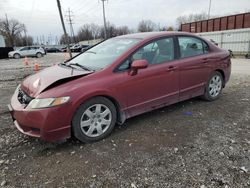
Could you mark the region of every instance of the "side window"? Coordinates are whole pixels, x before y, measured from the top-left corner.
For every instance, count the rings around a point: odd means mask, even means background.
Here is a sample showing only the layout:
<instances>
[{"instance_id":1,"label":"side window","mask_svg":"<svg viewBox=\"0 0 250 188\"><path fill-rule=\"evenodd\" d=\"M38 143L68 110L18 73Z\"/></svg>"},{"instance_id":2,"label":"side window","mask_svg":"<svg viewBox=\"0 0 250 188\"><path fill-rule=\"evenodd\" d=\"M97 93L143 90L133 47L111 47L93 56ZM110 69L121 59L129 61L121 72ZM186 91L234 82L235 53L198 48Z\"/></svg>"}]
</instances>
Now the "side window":
<instances>
[{"instance_id":1,"label":"side window","mask_svg":"<svg viewBox=\"0 0 250 188\"><path fill-rule=\"evenodd\" d=\"M21 51L29 50L29 47L25 47L20 50Z\"/></svg>"},{"instance_id":2,"label":"side window","mask_svg":"<svg viewBox=\"0 0 250 188\"><path fill-rule=\"evenodd\" d=\"M203 49L205 54L209 53L209 49L208 45L204 42L203 43Z\"/></svg>"},{"instance_id":3,"label":"side window","mask_svg":"<svg viewBox=\"0 0 250 188\"><path fill-rule=\"evenodd\" d=\"M157 64L170 61L174 59L174 45L173 38L167 38L165 39L161 39L148 44L145 46L141 48L135 53L132 56L132 61L140 59L145 59L147 60L149 64Z\"/></svg>"},{"instance_id":4,"label":"side window","mask_svg":"<svg viewBox=\"0 0 250 188\"><path fill-rule=\"evenodd\" d=\"M119 70L124 70L129 69L131 62L135 61L136 60L144 59L148 61L149 64L157 64L174 60L174 43L173 38L164 38L166 39L162 39L154 41L140 48L125 61L124 62L118 69Z\"/></svg>"},{"instance_id":5,"label":"side window","mask_svg":"<svg viewBox=\"0 0 250 188\"><path fill-rule=\"evenodd\" d=\"M194 56L199 55L206 53L208 53L208 48L207 44L206 44L202 41L196 38L192 37L178 37L181 58Z\"/></svg>"},{"instance_id":6,"label":"side window","mask_svg":"<svg viewBox=\"0 0 250 188\"><path fill-rule=\"evenodd\" d=\"M40 48L38 47L31 47L31 50L38 50Z\"/></svg>"}]
</instances>

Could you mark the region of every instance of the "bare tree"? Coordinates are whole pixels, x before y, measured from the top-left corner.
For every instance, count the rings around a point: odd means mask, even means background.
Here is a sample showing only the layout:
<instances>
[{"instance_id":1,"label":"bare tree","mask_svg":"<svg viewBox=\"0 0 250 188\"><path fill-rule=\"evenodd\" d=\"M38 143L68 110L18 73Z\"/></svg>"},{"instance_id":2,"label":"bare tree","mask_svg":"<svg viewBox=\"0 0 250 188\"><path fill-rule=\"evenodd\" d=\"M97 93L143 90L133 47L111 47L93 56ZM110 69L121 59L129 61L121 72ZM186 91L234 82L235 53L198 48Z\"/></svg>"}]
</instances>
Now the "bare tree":
<instances>
[{"instance_id":1,"label":"bare tree","mask_svg":"<svg viewBox=\"0 0 250 188\"><path fill-rule=\"evenodd\" d=\"M90 26L91 31L93 39L100 38L101 28L100 26L92 23Z\"/></svg>"},{"instance_id":2,"label":"bare tree","mask_svg":"<svg viewBox=\"0 0 250 188\"><path fill-rule=\"evenodd\" d=\"M16 38L15 43L16 46L29 46L33 45L33 37L31 36L20 36Z\"/></svg>"},{"instance_id":3,"label":"bare tree","mask_svg":"<svg viewBox=\"0 0 250 188\"><path fill-rule=\"evenodd\" d=\"M60 38L60 44L67 44L68 38L70 36L66 36L63 34ZM71 41L71 40L70 39L70 41Z\"/></svg>"},{"instance_id":4,"label":"bare tree","mask_svg":"<svg viewBox=\"0 0 250 188\"><path fill-rule=\"evenodd\" d=\"M188 23L192 22L199 21L207 19L207 15L208 17L207 13L203 12L198 14L193 14L181 16L179 16L176 20L178 26L179 28L181 24Z\"/></svg>"},{"instance_id":5,"label":"bare tree","mask_svg":"<svg viewBox=\"0 0 250 188\"><path fill-rule=\"evenodd\" d=\"M174 31L173 27L171 26L170 25L167 29L167 31Z\"/></svg>"},{"instance_id":6,"label":"bare tree","mask_svg":"<svg viewBox=\"0 0 250 188\"><path fill-rule=\"evenodd\" d=\"M131 33L131 32L127 26L120 26L122 27L117 27L116 30L116 34L117 36L122 35L128 34Z\"/></svg>"},{"instance_id":7,"label":"bare tree","mask_svg":"<svg viewBox=\"0 0 250 188\"><path fill-rule=\"evenodd\" d=\"M94 24L84 24L79 30L77 36L78 37L80 41L96 39L100 38L104 39L104 28L105 27ZM115 25L108 22L107 22L106 26L107 30L107 38L116 37L114 36L129 34L127 33L131 33L131 32L127 26L123 26L117 27Z\"/></svg>"},{"instance_id":8,"label":"bare tree","mask_svg":"<svg viewBox=\"0 0 250 188\"><path fill-rule=\"evenodd\" d=\"M160 31L174 31L174 28L171 26L167 27L159 27L158 31L159 30Z\"/></svg>"},{"instance_id":9,"label":"bare tree","mask_svg":"<svg viewBox=\"0 0 250 188\"><path fill-rule=\"evenodd\" d=\"M84 25L80 28L78 32L77 37L80 41L88 40L92 40L93 38L91 26L90 24L86 24Z\"/></svg>"},{"instance_id":10,"label":"bare tree","mask_svg":"<svg viewBox=\"0 0 250 188\"><path fill-rule=\"evenodd\" d=\"M141 32L148 32L155 31L157 26L156 25L155 23L150 20L141 20L143 21L139 22L138 27L138 31Z\"/></svg>"},{"instance_id":11,"label":"bare tree","mask_svg":"<svg viewBox=\"0 0 250 188\"><path fill-rule=\"evenodd\" d=\"M106 30L107 38L109 38L117 36L116 31L116 27L115 25L110 23L111 22L107 22L106 25ZM105 34L104 30L105 32L104 26L101 27L100 38L103 38L104 40L105 36L104 32Z\"/></svg>"},{"instance_id":12,"label":"bare tree","mask_svg":"<svg viewBox=\"0 0 250 188\"><path fill-rule=\"evenodd\" d=\"M0 34L2 34L5 38L6 42L6 46L11 46L12 48L15 44L16 39L21 36L22 32L24 32L26 30L25 25L21 23L17 20L15 19L7 20L0 19Z\"/></svg>"}]
</instances>

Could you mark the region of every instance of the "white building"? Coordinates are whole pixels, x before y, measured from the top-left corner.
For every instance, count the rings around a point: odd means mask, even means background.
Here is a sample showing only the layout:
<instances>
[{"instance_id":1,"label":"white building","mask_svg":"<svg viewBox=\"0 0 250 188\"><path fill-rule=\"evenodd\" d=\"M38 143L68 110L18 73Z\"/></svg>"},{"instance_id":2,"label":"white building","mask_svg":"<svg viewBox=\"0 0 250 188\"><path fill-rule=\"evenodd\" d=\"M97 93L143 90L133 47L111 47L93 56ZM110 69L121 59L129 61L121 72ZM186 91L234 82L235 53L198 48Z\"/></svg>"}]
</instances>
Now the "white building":
<instances>
[{"instance_id":1,"label":"white building","mask_svg":"<svg viewBox=\"0 0 250 188\"><path fill-rule=\"evenodd\" d=\"M5 47L5 41L3 36L1 34L0 36L0 47Z\"/></svg>"},{"instance_id":2,"label":"white building","mask_svg":"<svg viewBox=\"0 0 250 188\"><path fill-rule=\"evenodd\" d=\"M236 55L243 55L250 54L250 28L245 28L243 29L226 30L220 31L207 32L197 33L198 35L203 37L209 40L211 39L217 43L218 43L218 46L224 49L234 51L232 52Z\"/></svg>"}]
</instances>

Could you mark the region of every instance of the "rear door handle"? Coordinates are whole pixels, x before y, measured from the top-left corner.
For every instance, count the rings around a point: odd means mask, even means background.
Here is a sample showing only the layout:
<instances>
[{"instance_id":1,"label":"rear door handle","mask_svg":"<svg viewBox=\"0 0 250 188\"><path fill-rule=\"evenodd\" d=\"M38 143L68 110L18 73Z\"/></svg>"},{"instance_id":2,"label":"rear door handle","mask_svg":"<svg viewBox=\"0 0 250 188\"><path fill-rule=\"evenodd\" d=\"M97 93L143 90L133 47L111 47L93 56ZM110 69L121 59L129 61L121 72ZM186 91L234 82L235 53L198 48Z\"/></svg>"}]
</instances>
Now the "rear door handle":
<instances>
[{"instance_id":1,"label":"rear door handle","mask_svg":"<svg viewBox=\"0 0 250 188\"><path fill-rule=\"evenodd\" d=\"M204 64L208 63L209 59L208 58L204 58L203 60L202 58L202 63L206 63Z\"/></svg>"},{"instance_id":2,"label":"rear door handle","mask_svg":"<svg viewBox=\"0 0 250 188\"><path fill-rule=\"evenodd\" d=\"M168 71L174 71L178 68L174 66L173 66L169 66L168 69Z\"/></svg>"}]
</instances>

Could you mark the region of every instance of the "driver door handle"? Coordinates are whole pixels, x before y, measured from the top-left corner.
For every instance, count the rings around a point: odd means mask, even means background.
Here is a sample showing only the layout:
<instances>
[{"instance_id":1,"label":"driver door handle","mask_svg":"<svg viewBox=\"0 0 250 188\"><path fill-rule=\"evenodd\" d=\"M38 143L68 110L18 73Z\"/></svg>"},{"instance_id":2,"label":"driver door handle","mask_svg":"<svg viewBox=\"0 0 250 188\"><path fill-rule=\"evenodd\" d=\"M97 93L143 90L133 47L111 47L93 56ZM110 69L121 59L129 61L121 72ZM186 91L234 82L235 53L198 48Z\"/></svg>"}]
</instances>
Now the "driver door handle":
<instances>
[{"instance_id":1,"label":"driver door handle","mask_svg":"<svg viewBox=\"0 0 250 188\"><path fill-rule=\"evenodd\" d=\"M209 60L208 58L203 58L202 61L202 63L207 64Z\"/></svg>"},{"instance_id":2,"label":"driver door handle","mask_svg":"<svg viewBox=\"0 0 250 188\"><path fill-rule=\"evenodd\" d=\"M174 71L178 68L177 67L173 66L169 66L167 70L170 71Z\"/></svg>"}]
</instances>

